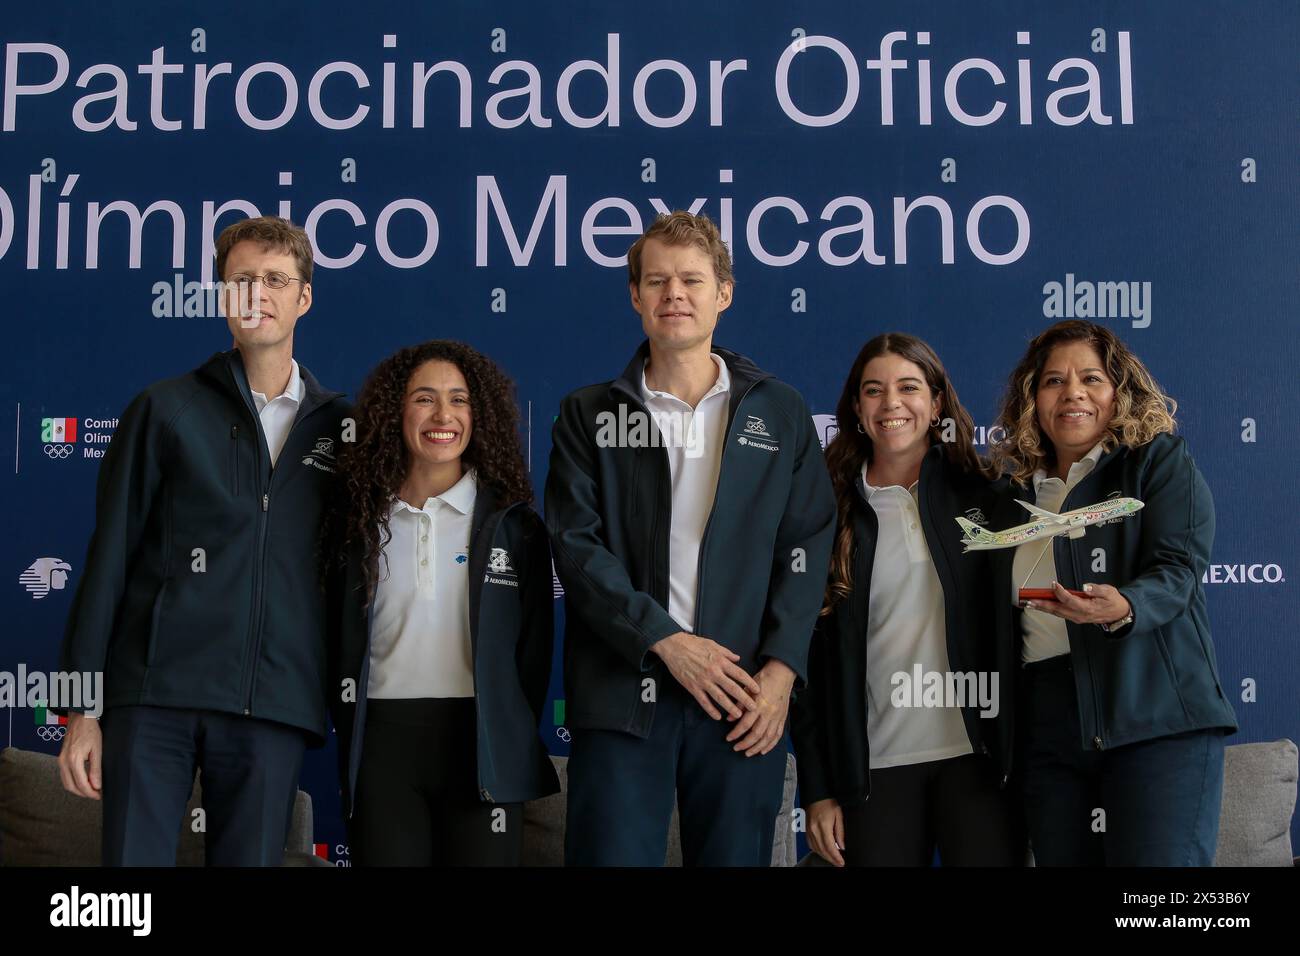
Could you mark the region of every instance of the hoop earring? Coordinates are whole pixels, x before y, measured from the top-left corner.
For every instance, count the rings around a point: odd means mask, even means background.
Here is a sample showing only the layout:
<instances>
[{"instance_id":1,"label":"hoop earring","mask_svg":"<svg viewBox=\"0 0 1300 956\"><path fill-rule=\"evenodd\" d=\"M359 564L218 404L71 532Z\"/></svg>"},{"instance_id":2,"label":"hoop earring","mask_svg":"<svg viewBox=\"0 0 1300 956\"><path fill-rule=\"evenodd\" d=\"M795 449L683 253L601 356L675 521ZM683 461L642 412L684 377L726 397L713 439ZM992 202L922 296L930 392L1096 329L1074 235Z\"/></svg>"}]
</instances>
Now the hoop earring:
<instances>
[{"instance_id":1,"label":"hoop earring","mask_svg":"<svg viewBox=\"0 0 1300 956\"><path fill-rule=\"evenodd\" d=\"M856 425L858 433L862 434L866 434L865 430L864 430L860 421Z\"/></svg>"},{"instance_id":2,"label":"hoop earring","mask_svg":"<svg viewBox=\"0 0 1300 956\"><path fill-rule=\"evenodd\" d=\"M940 417L936 414L934 418L930 423L932 428L937 428L940 423Z\"/></svg>"}]
</instances>

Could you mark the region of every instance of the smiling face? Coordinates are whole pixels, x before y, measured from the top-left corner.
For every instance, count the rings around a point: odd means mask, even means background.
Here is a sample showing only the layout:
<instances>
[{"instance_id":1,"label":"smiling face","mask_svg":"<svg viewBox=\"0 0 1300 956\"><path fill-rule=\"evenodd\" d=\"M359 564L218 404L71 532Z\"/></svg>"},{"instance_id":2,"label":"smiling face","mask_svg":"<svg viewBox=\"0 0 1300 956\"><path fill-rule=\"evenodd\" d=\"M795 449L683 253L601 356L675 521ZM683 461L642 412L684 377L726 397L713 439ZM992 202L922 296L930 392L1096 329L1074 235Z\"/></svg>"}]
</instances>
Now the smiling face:
<instances>
[{"instance_id":1,"label":"smiling face","mask_svg":"<svg viewBox=\"0 0 1300 956\"><path fill-rule=\"evenodd\" d=\"M1081 459L1104 436L1114 412L1115 389L1105 370L1103 360L1092 345L1081 340L1056 346L1049 354L1040 377L1035 396L1038 425L1055 448L1058 465L1065 468Z\"/></svg>"},{"instance_id":2,"label":"smiling face","mask_svg":"<svg viewBox=\"0 0 1300 956\"><path fill-rule=\"evenodd\" d=\"M641 275L639 284L630 288L632 306L641 315L644 332L653 344L661 349L686 350L710 341L720 313L732 303L732 283L719 283L715 275L712 258L697 245L668 245L656 238L645 242L641 255Z\"/></svg>"},{"instance_id":3,"label":"smiling face","mask_svg":"<svg viewBox=\"0 0 1300 956\"><path fill-rule=\"evenodd\" d=\"M898 355L889 353L872 358L863 368L854 409L873 447L873 457L913 455L928 448L930 423L940 413L942 405L940 396L932 391L926 380L924 371L916 364Z\"/></svg>"},{"instance_id":4,"label":"smiling face","mask_svg":"<svg viewBox=\"0 0 1300 956\"><path fill-rule=\"evenodd\" d=\"M310 309L312 301L311 285L296 280L302 276L293 255L251 240L235 243L226 259L223 281L233 284L226 287L224 301L228 327L238 347L242 349L273 348L288 343L291 347L293 333L297 320ZM264 281L254 280L250 285L236 286L238 276L264 276L274 271L295 279L279 290L270 289Z\"/></svg>"},{"instance_id":5,"label":"smiling face","mask_svg":"<svg viewBox=\"0 0 1300 956\"><path fill-rule=\"evenodd\" d=\"M421 365L413 372L407 385L403 408L403 436L408 458L408 471L419 468L439 468L453 464L458 467L472 435L472 414L468 387L463 374L455 364L442 360L431 360Z\"/></svg>"}]
</instances>

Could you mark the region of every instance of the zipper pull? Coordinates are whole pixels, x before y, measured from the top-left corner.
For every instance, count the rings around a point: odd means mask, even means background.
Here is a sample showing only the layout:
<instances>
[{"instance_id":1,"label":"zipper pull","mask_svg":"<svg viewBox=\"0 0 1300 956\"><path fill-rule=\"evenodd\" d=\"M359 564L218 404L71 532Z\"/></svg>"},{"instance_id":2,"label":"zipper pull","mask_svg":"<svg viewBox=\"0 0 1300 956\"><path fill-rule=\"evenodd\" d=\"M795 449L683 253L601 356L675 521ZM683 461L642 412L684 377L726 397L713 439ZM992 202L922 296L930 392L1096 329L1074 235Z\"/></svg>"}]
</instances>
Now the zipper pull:
<instances>
[{"instance_id":1,"label":"zipper pull","mask_svg":"<svg viewBox=\"0 0 1300 956\"><path fill-rule=\"evenodd\" d=\"M269 494L264 494L262 497L262 509L265 513L269 508Z\"/></svg>"},{"instance_id":2,"label":"zipper pull","mask_svg":"<svg viewBox=\"0 0 1300 956\"><path fill-rule=\"evenodd\" d=\"M238 434L238 425L232 425L230 436L232 439L236 439Z\"/></svg>"}]
</instances>

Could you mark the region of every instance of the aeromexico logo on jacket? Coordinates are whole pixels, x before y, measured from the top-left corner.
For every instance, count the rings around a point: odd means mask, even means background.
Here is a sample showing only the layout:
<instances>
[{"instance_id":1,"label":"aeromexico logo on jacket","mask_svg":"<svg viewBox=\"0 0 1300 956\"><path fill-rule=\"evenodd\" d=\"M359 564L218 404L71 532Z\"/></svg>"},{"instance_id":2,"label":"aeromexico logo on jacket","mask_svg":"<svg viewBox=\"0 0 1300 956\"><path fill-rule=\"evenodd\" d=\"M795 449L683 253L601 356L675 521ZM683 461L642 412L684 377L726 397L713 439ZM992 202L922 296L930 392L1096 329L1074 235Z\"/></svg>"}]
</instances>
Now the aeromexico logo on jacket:
<instances>
[{"instance_id":1,"label":"aeromexico logo on jacket","mask_svg":"<svg viewBox=\"0 0 1300 956\"><path fill-rule=\"evenodd\" d=\"M491 548L488 562L488 566L484 579L485 583L499 584L512 587L519 587L517 572L512 565L509 553L505 548Z\"/></svg>"},{"instance_id":2,"label":"aeromexico logo on jacket","mask_svg":"<svg viewBox=\"0 0 1300 956\"><path fill-rule=\"evenodd\" d=\"M736 439L739 445L758 449L769 452L779 452L779 440L772 435L764 419L753 415L748 415L741 435Z\"/></svg>"},{"instance_id":3,"label":"aeromexico logo on jacket","mask_svg":"<svg viewBox=\"0 0 1300 956\"><path fill-rule=\"evenodd\" d=\"M302 465L311 466L323 471L334 473L337 469L337 463L334 448L334 440L326 436L322 436L316 440L314 448L302 460Z\"/></svg>"}]
</instances>

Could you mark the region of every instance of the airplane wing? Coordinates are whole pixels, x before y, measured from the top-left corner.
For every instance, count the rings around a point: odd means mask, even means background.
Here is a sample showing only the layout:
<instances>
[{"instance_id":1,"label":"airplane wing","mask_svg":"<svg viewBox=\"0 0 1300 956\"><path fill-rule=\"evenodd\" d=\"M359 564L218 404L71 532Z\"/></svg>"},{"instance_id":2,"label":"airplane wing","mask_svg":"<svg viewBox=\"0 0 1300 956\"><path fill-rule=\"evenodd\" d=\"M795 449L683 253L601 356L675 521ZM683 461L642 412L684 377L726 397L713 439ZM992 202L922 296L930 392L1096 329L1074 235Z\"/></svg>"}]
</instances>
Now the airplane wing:
<instances>
[{"instance_id":1,"label":"airplane wing","mask_svg":"<svg viewBox=\"0 0 1300 956\"><path fill-rule=\"evenodd\" d=\"M1042 519L1057 524L1063 523L1063 516L1058 514L1053 513L1037 507L1022 500L1017 500L1019 504L1037 518Z\"/></svg>"}]
</instances>

